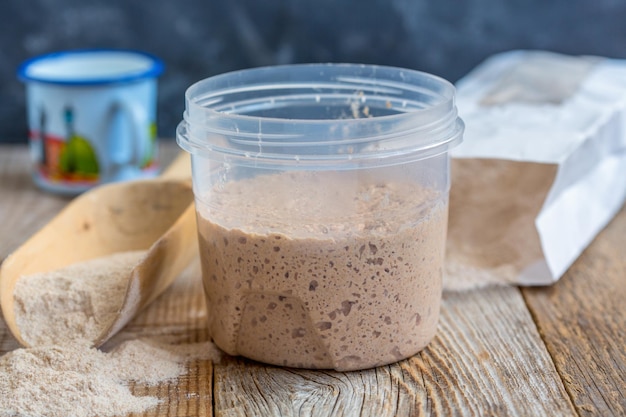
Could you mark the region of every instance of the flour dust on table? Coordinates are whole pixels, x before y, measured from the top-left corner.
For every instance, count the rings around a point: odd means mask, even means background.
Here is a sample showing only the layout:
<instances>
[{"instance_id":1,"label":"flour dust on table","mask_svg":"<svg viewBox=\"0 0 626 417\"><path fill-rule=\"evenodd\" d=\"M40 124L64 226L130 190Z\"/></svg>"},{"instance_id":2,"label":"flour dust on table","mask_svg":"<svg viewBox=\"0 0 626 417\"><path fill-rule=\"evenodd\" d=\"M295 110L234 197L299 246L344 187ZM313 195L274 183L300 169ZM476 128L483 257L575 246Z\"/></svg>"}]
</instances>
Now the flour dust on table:
<instances>
[{"instance_id":1,"label":"flour dust on table","mask_svg":"<svg viewBox=\"0 0 626 417\"><path fill-rule=\"evenodd\" d=\"M144 411L159 405L160 399L150 396L134 396L128 384L155 385L176 378L186 372L185 363L194 360L212 360L218 363L222 354L211 342L184 344L173 344L158 338L145 338L125 341L107 352L91 347L94 339L109 326L123 301L128 278L133 268L145 252L132 250L71 265L62 269L21 277L15 286L16 318L23 337L32 347L13 350L0 358L0 417L28 416L33 417L58 417L71 415L76 417L115 416Z\"/></svg>"}]
</instances>

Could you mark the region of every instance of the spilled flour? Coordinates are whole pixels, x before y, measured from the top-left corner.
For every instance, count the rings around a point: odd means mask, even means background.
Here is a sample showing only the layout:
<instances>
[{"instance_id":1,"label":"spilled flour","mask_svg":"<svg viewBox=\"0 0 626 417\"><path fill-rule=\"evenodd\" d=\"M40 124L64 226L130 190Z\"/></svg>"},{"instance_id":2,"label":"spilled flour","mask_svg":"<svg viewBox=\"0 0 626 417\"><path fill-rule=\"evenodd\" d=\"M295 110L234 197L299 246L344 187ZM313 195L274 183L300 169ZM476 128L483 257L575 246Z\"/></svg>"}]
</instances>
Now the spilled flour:
<instances>
[{"instance_id":1,"label":"spilled flour","mask_svg":"<svg viewBox=\"0 0 626 417\"><path fill-rule=\"evenodd\" d=\"M16 282L15 311L17 323L24 338L33 347L17 349L0 357L0 417L59 417L63 416L88 417L119 416L147 410L158 405L160 399L149 396L134 396L129 388L129 384L154 385L176 378L186 372L185 363L194 360L220 360L222 353L210 342L183 344L173 344L164 339L146 338L125 341L106 353L91 346L91 342L110 324L123 301L130 272L145 252L125 252L76 264L54 271L22 277Z\"/></svg>"},{"instance_id":2,"label":"spilled flour","mask_svg":"<svg viewBox=\"0 0 626 417\"><path fill-rule=\"evenodd\" d=\"M15 317L23 339L32 346L67 343L79 339L93 341L112 323L123 302L130 275L132 269L146 253L145 251L128 251L115 254L78 263L53 271L19 277L15 287Z\"/></svg>"},{"instance_id":3,"label":"spilled flour","mask_svg":"<svg viewBox=\"0 0 626 417\"><path fill-rule=\"evenodd\" d=\"M191 360L219 360L221 354L212 343L208 342L177 346L162 344L153 340L139 339L122 343L110 352L106 353L85 344L75 343L64 345L53 345L13 350L0 358L0 417L30 416L63 417L90 417L121 416L135 412L141 412L159 405L157 397L142 397L134 396L127 385L132 382L145 385L153 385L177 378L186 371L184 363Z\"/></svg>"}]
</instances>

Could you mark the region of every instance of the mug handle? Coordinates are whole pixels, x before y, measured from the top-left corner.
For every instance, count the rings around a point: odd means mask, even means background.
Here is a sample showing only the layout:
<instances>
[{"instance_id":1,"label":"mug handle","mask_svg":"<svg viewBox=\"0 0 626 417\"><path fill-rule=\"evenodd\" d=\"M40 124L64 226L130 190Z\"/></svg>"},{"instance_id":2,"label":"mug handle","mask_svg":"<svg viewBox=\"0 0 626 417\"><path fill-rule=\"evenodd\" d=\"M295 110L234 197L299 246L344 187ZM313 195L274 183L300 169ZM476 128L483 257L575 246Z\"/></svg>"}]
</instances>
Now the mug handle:
<instances>
[{"instance_id":1,"label":"mug handle","mask_svg":"<svg viewBox=\"0 0 626 417\"><path fill-rule=\"evenodd\" d=\"M106 171L108 179L112 181L132 178L136 172L141 166L150 146L149 127L149 121L145 109L137 103L117 101L112 104L108 124L108 131L106 143L106 151L108 162Z\"/></svg>"}]
</instances>

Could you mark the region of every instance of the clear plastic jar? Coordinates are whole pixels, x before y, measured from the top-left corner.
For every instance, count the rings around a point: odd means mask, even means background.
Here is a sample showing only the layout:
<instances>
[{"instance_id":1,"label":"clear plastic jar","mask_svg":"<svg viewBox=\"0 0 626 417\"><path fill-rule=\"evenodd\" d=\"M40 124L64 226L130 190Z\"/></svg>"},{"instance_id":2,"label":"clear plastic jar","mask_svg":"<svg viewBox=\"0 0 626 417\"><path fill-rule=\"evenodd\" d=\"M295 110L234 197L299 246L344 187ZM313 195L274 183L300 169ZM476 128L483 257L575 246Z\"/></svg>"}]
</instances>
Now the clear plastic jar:
<instances>
[{"instance_id":1,"label":"clear plastic jar","mask_svg":"<svg viewBox=\"0 0 626 417\"><path fill-rule=\"evenodd\" d=\"M310 64L261 68L228 73L200 81L187 89L184 119L176 130L179 145L191 153L203 278L208 305L209 329L213 341L227 353L282 366L341 370L365 369L410 357L425 347L436 333L440 307L448 206L450 149L462 140L463 124L456 114L453 85L438 77L417 71L388 67L340 64Z\"/></svg>"}]
</instances>

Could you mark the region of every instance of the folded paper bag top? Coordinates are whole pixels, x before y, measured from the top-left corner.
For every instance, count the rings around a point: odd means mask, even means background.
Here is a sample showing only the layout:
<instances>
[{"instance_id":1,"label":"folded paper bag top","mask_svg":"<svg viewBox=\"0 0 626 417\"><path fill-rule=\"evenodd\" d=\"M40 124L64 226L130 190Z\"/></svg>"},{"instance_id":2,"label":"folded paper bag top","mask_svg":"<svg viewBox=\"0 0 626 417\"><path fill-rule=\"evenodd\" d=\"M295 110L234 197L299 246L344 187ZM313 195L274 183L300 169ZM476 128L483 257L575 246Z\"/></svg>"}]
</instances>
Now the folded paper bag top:
<instances>
[{"instance_id":1,"label":"folded paper bag top","mask_svg":"<svg viewBox=\"0 0 626 417\"><path fill-rule=\"evenodd\" d=\"M623 204L626 194L626 61L592 57L575 57L540 51L512 51L490 57L457 83L459 113L466 123L465 142L452 152L452 183L446 271L448 288L472 287L488 283L504 282L525 285L548 285L558 280L603 227L609 222Z\"/></svg>"}]
</instances>

